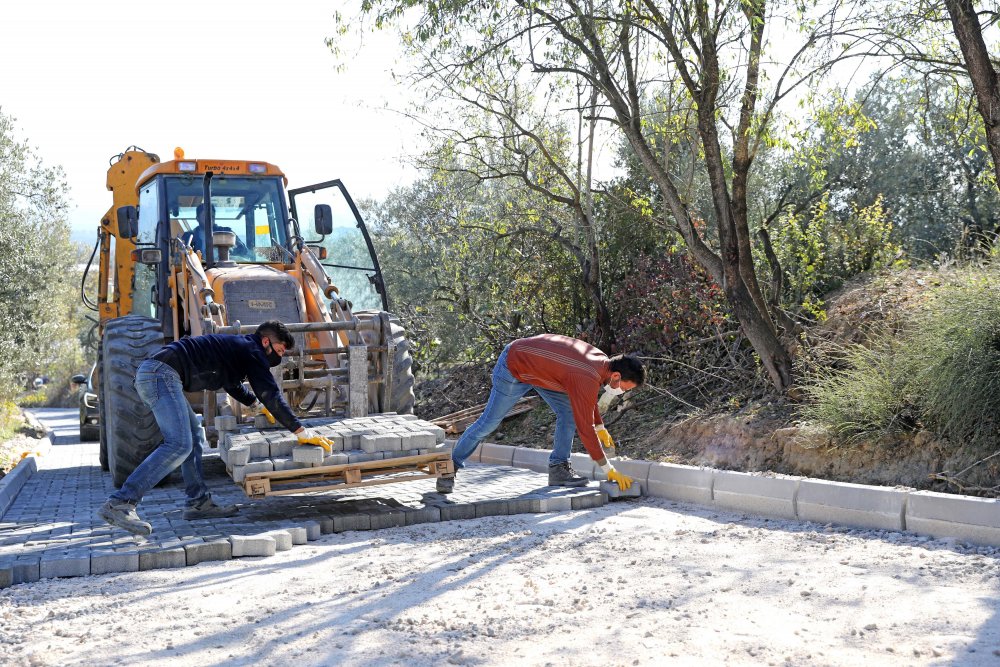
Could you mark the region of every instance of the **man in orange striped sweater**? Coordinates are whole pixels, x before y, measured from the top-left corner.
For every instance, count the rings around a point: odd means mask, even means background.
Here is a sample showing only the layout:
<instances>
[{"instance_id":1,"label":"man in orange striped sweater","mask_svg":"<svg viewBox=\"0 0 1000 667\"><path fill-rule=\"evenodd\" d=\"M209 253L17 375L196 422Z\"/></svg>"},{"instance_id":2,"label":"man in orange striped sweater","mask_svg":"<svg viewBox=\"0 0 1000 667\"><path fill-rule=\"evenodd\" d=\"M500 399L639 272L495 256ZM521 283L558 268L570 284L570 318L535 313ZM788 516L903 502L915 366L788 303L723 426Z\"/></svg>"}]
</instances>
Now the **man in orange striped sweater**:
<instances>
[{"instance_id":1,"label":"man in orange striped sweater","mask_svg":"<svg viewBox=\"0 0 1000 667\"><path fill-rule=\"evenodd\" d=\"M504 349L493 370L491 391L485 411L463 434L455 446L452 456L456 469L460 469L481 441L496 429L515 403L533 388L553 410L557 417L552 453L549 459L549 486L585 486L589 480L574 473L569 463L574 433L578 433L586 450L607 476L626 491L633 480L617 471L607 459L602 446L612 448L614 443L603 422L597 406L599 389L616 394L642 386L646 375L645 368L637 358L620 354L610 358L598 349L580 340L554 334L544 334L514 341ZM437 491L450 494L454 486L454 478L437 478Z\"/></svg>"}]
</instances>

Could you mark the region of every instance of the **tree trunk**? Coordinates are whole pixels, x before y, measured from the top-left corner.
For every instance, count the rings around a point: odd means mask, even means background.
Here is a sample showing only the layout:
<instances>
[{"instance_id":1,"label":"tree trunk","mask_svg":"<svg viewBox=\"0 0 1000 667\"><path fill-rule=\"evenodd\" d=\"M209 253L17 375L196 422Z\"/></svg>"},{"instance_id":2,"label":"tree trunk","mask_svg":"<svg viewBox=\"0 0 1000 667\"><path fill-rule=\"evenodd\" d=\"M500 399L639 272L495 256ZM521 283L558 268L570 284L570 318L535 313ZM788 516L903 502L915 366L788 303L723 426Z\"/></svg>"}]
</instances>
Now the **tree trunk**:
<instances>
[{"instance_id":1,"label":"tree trunk","mask_svg":"<svg viewBox=\"0 0 1000 667\"><path fill-rule=\"evenodd\" d=\"M1000 184L1000 82L991 62L989 54L983 38L981 25L971 0L944 0L965 61L965 66L970 78L976 95L978 109L984 121L987 143L994 165L994 171Z\"/></svg>"}]
</instances>

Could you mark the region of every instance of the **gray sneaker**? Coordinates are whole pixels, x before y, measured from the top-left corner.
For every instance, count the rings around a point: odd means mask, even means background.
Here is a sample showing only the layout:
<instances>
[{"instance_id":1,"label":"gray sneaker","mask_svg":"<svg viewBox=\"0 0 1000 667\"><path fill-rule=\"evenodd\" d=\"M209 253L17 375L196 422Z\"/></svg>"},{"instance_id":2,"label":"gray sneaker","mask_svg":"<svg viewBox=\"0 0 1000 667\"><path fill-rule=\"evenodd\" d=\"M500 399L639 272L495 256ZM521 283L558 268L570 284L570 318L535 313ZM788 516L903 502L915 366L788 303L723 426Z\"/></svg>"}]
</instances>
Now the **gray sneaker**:
<instances>
[{"instance_id":1,"label":"gray sneaker","mask_svg":"<svg viewBox=\"0 0 1000 667\"><path fill-rule=\"evenodd\" d=\"M436 480L436 492L442 494L449 494L453 492L455 481L455 476L451 477L438 477Z\"/></svg>"},{"instance_id":2,"label":"gray sneaker","mask_svg":"<svg viewBox=\"0 0 1000 667\"><path fill-rule=\"evenodd\" d=\"M572 468L568 461L548 465L548 486L577 487L585 486L591 481L584 477L579 476Z\"/></svg>"},{"instance_id":3,"label":"gray sneaker","mask_svg":"<svg viewBox=\"0 0 1000 667\"><path fill-rule=\"evenodd\" d=\"M235 516L239 511L238 505L216 505L210 495L200 501L192 505L188 505L183 514L184 520L193 520L213 518L225 518Z\"/></svg>"},{"instance_id":4,"label":"gray sneaker","mask_svg":"<svg viewBox=\"0 0 1000 667\"><path fill-rule=\"evenodd\" d=\"M140 519L136 511L136 506L129 502L110 499L97 511L97 516L113 526L121 528L134 535L147 536L152 533L152 525Z\"/></svg>"}]
</instances>

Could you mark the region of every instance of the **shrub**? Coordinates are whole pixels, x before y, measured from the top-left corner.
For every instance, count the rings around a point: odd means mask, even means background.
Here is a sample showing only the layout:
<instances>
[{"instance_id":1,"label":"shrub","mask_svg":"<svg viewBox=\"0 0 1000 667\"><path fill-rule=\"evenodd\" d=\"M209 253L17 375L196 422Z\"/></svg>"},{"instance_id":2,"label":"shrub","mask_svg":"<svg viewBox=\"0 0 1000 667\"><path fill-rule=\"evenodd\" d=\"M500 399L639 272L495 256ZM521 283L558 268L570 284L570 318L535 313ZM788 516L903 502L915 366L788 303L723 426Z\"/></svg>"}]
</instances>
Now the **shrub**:
<instances>
[{"instance_id":1,"label":"shrub","mask_svg":"<svg viewBox=\"0 0 1000 667\"><path fill-rule=\"evenodd\" d=\"M845 441L920 427L929 429L952 440L981 450L995 445L1000 435L996 415L1000 413L1000 271L974 269L942 285L910 318L898 340L886 335L870 349L852 348L844 358L846 369L817 375L807 390L814 402L803 409L804 416L828 426Z\"/></svg>"}]
</instances>

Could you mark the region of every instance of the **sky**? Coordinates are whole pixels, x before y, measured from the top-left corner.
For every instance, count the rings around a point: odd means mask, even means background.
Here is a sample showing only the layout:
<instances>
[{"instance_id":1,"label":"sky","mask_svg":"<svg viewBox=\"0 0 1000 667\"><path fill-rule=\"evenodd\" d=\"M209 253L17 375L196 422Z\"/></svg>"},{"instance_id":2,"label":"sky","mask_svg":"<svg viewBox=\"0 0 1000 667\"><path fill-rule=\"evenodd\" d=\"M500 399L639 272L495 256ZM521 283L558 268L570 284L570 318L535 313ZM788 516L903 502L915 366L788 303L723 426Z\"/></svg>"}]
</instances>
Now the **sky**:
<instances>
[{"instance_id":1,"label":"sky","mask_svg":"<svg viewBox=\"0 0 1000 667\"><path fill-rule=\"evenodd\" d=\"M340 177L355 199L380 198L390 189L411 182L416 174L405 166L403 157L419 149L418 129L399 115L407 94L392 80L391 69L399 59L398 46L388 34L354 36L345 58L334 57L323 41L336 31L335 11L352 16L359 3L336 0L205 2L174 0L164 3L140 3L115 0L31 0L5 5L0 35L0 112L15 118L16 138L27 141L45 165L64 167L73 206L68 217L75 240L93 243L100 220L112 203L105 185L109 159L134 144L169 161L178 146L191 158L264 160L280 166L292 188Z\"/></svg>"}]
</instances>

